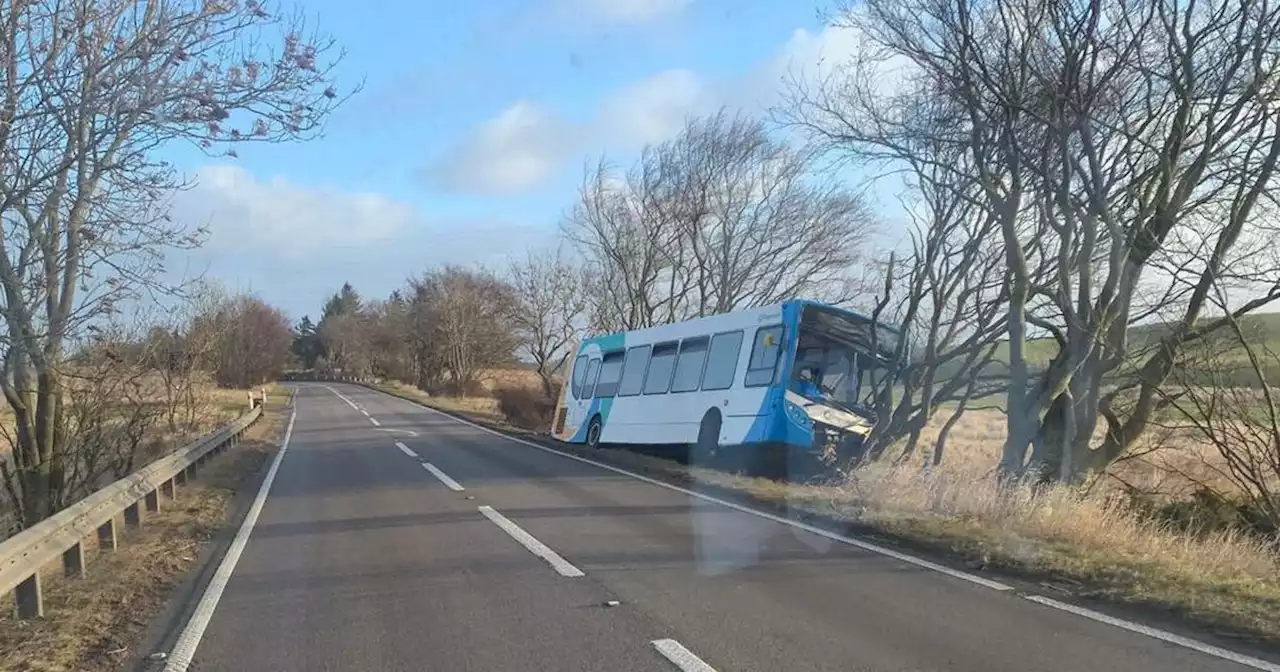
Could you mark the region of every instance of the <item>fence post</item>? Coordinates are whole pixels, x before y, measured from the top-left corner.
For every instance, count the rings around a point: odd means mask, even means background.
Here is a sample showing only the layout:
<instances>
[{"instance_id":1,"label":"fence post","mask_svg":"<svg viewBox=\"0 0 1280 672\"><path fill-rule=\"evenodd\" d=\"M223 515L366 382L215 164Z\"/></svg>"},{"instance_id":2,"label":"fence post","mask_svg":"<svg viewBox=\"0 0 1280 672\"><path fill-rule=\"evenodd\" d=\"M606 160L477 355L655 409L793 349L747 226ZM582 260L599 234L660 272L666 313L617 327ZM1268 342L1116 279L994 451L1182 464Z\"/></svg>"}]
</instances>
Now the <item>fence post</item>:
<instances>
[{"instance_id":1,"label":"fence post","mask_svg":"<svg viewBox=\"0 0 1280 672\"><path fill-rule=\"evenodd\" d=\"M114 518L107 521L98 528L98 540L100 549L114 551L117 547L117 541L115 523Z\"/></svg>"},{"instance_id":2,"label":"fence post","mask_svg":"<svg viewBox=\"0 0 1280 672\"><path fill-rule=\"evenodd\" d=\"M140 526L141 519L138 502L134 502L125 508L123 512L126 527L133 528Z\"/></svg>"},{"instance_id":3,"label":"fence post","mask_svg":"<svg viewBox=\"0 0 1280 672\"><path fill-rule=\"evenodd\" d=\"M145 507L148 512L158 512L160 508L159 503L159 490L152 490L144 496Z\"/></svg>"},{"instance_id":4,"label":"fence post","mask_svg":"<svg viewBox=\"0 0 1280 672\"><path fill-rule=\"evenodd\" d=\"M15 614L17 619L27 619L43 617L43 597L39 573L35 572L26 580L17 586L14 590Z\"/></svg>"},{"instance_id":5,"label":"fence post","mask_svg":"<svg viewBox=\"0 0 1280 672\"><path fill-rule=\"evenodd\" d=\"M84 556L83 541L79 541L63 553L64 574L68 577L82 577L84 574Z\"/></svg>"},{"instance_id":6,"label":"fence post","mask_svg":"<svg viewBox=\"0 0 1280 672\"><path fill-rule=\"evenodd\" d=\"M160 489L162 493L170 500L176 500L176 476L161 484Z\"/></svg>"}]
</instances>

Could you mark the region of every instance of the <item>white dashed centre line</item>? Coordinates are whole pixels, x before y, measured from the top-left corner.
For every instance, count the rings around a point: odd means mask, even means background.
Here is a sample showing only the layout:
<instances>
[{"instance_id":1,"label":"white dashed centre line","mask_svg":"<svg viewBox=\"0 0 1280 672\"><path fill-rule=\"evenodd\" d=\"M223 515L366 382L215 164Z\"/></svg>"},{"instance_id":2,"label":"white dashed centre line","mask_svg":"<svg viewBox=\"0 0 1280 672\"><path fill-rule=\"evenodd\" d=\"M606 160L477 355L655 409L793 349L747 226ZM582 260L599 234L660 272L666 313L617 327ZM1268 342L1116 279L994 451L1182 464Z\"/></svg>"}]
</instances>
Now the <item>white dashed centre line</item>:
<instances>
[{"instance_id":1,"label":"white dashed centre line","mask_svg":"<svg viewBox=\"0 0 1280 672\"><path fill-rule=\"evenodd\" d=\"M369 419L374 426L380 426L380 422L375 418L370 417Z\"/></svg>"},{"instance_id":2,"label":"white dashed centre line","mask_svg":"<svg viewBox=\"0 0 1280 672\"><path fill-rule=\"evenodd\" d=\"M464 488L453 479L433 465L428 462L421 462L422 466L439 480L447 487L451 490L458 492L464 491Z\"/></svg>"},{"instance_id":3,"label":"white dashed centre line","mask_svg":"<svg viewBox=\"0 0 1280 672\"><path fill-rule=\"evenodd\" d=\"M482 514L534 554L548 562L560 575L567 577L581 577L586 575L548 547L491 507L487 506L480 506L479 510Z\"/></svg>"},{"instance_id":4,"label":"white dashed centre line","mask_svg":"<svg viewBox=\"0 0 1280 672\"><path fill-rule=\"evenodd\" d=\"M672 663L683 672L716 672L714 668L694 654L674 639L661 639L650 642L661 655Z\"/></svg>"},{"instance_id":5,"label":"white dashed centre line","mask_svg":"<svg viewBox=\"0 0 1280 672\"><path fill-rule=\"evenodd\" d=\"M394 442L398 449L409 457L418 458L418 454L401 442Z\"/></svg>"}]
</instances>

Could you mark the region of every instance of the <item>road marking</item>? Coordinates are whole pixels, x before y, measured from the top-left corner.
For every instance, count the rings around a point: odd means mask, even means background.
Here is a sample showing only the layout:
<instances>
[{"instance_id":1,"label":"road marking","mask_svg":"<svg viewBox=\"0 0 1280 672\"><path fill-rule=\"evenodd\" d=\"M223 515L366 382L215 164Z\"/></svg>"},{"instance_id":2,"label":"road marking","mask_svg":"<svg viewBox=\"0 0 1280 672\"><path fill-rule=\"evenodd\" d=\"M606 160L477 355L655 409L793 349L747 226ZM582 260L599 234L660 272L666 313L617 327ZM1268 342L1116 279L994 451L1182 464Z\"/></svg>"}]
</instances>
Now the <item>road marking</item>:
<instances>
[{"instance_id":1,"label":"road marking","mask_svg":"<svg viewBox=\"0 0 1280 672\"><path fill-rule=\"evenodd\" d=\"M418 433L415 431L396 428L381 428L375 431L391 432L407 434L412 437L417 437Z\"/></svg>"},{"instance_id":2,"label":"road marking","mask_svg":"<svg viewBox=\"0 0 1280 672\"><path fill-rule=\"evenodd\" d=\"M1280 665L1245 655L1128 620L1117 618L1092 610L1038 595L1027 594L1021 596L1026 599L1045 606L1074 614L1092 620L1137 633L1256 669L1268 672L1280 672Z\"/></svg>"},{"instance_id":3,"label":"road marking","mask_svg":"<svg viewBox=\"0 0 1280 672\"><path fill-rule=\"evenodd\" d=\"M544 559L561 575L567 577L583 577L584 573L504 516L489 506L480 506L479 511L487 518L498 526L535 555Z\"/></svg>"},{"instance_id":4,"label":"road marking","mask_svg":"<svg viewBox=\"0 0 1280 672\"><path fill-rule=\"evenodd\" d=\"M465 489L453 479L433 465L428 462L421 462L423 468L430 472L448 488L456 492L463 492Z\"/></svg>"},{"instance_id":5,"label":"road marking","mask_svg":"<svg viewBox=\"0 0 1280 672\"><path fill-rule=\"evenodd\" d=\"M394 443L403 453L409 456L415 458L419 458L418 454L401 442L398 441Z\"/></svg>"},{"instance_id":6,"label":"road marking","mask_svg":"<svg viewBox=\"0 0 1280 672\"><path fill-rule=\"evenodd\" d=\"M546 452L630 477L655 486L682 493L744 513L800 529L822 537L896 559L903 562L999 591L1012 591L1013 587L1003 583L965 572L868 542L836 533L825 529L765 512L638 474L616 467L511 436L425 406L418 405L432 412L496 436Z\"/></svg>"},{"instance_id":7,"label":"road marking","mask_svg":"<svg viewBox=\"0 0 1280 672\"><path fill-rule=\"evenodd\" d=\"M347 397L330 386L324 385L323 387L331 392L347 403L351 407L356 410L361 410L352 400Z\"/></svg>"},{"instance_id":8,"label":"road marking","mask_svg":"<svg viewBox=\"0 0 1280 672\"><path fill-rule=\"evenodd\" d=\"M380 422L375 418L369 417L371 418L369 418L371 422L375 427L380 426Z\"/></svg>"},{"instance_id":9,"label":"road marking","mask_svg":"<svg viewBox=\"0 0 1280 672\"><path fill-rule=\"evenodd\" d=\"M367 410L363 409L359 409L361 413L367 417L369 417L369 414Z\"/></svg>"},{"instance_id":10,"label":"road marking","mask_svg":"<svg viewBox=\"0 0 1280 672\"><path fill-rule=\"evenodd\" d=\"M694 654L674 639L661 639L650 642L660 654L684 672L716 672L714 668Z\"/></svg>"},{"instance_id":11,"label":"road marking","mask_svg":"<svg viewBox=\"0 0 1280 672\"><path fill-rule=\"evenodd\" d=\"M801 522L788 519L638 474L610 465L521 439L411 401L382 392L386 396L408 403L495 436L549 453L642 481L655 486L682 493L738 511L804 530L823 537L899 560L903 562L995 590L1005 592L1014 591L1012 586L892 550L875 544L839 534ZM1245 655L1131 621L1116 618L1037 595L1022 594L1018 596L1052 608L1063 610L1085 618L1144 635L1205 654L1267 672L1280 672L1280 665Z\"/></svg>"},{"instance_id":12,"label":"road marking","mask_svg":"<svg viewBox=\"0 0 1280 672\"><path fill-rule=\"evenodd\" d=\"M289 446L297 414L296 407L291 415L281 447L275 456L252 504L237 533L194 611L167 658L165 672L185 672L192 661L197 648L253 530L266 500L283 458Z\"/></svg>"}]
</instances>

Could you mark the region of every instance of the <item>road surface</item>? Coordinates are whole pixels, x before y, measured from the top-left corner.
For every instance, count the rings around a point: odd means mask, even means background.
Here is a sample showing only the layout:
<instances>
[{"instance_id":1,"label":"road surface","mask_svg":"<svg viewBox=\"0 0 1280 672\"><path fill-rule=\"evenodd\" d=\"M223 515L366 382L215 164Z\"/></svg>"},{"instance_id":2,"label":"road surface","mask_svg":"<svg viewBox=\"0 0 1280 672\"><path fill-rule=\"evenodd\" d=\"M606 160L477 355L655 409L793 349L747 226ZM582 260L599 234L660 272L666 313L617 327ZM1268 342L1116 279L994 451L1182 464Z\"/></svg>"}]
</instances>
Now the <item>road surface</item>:
<instances>
[{"instance_id":1,"label":"road surface","mask_svg":"<svg viewBox=\"0 0 1280 672\"><path fill-rule=\"evenodd\" d=\"M1016 595L812 534L803 530L493 435L411 403L356 386L300 384L295 425L264 504L206 626L183 636L197 641L190 669L239 671L407 670L794 671L808 670L1143 671L1258 669L1028 601Z\"/></svg>"}]
</instances>

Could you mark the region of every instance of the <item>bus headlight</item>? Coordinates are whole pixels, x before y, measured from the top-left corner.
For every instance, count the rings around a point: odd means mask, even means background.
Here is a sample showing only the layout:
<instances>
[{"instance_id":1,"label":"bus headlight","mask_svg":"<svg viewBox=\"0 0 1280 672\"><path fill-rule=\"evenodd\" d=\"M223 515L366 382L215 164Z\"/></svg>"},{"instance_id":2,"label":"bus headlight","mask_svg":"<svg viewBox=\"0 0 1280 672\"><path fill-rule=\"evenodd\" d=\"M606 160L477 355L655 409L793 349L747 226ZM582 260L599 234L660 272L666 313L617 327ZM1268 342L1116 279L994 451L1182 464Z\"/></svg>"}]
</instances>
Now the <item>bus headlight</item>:
<instances>
[{"instance_id":1,"label":"bus headlight","mask_svg":"<svg viewBox=\"0 0 1280 672\"><path fill-rule=\"evenodd\" d=\"M784 407L786 415L790 422L804 429L808 430L812 428L812 420L805 410L798 405L790 401L784 401Z\"/></svg>"}]
</instances>

